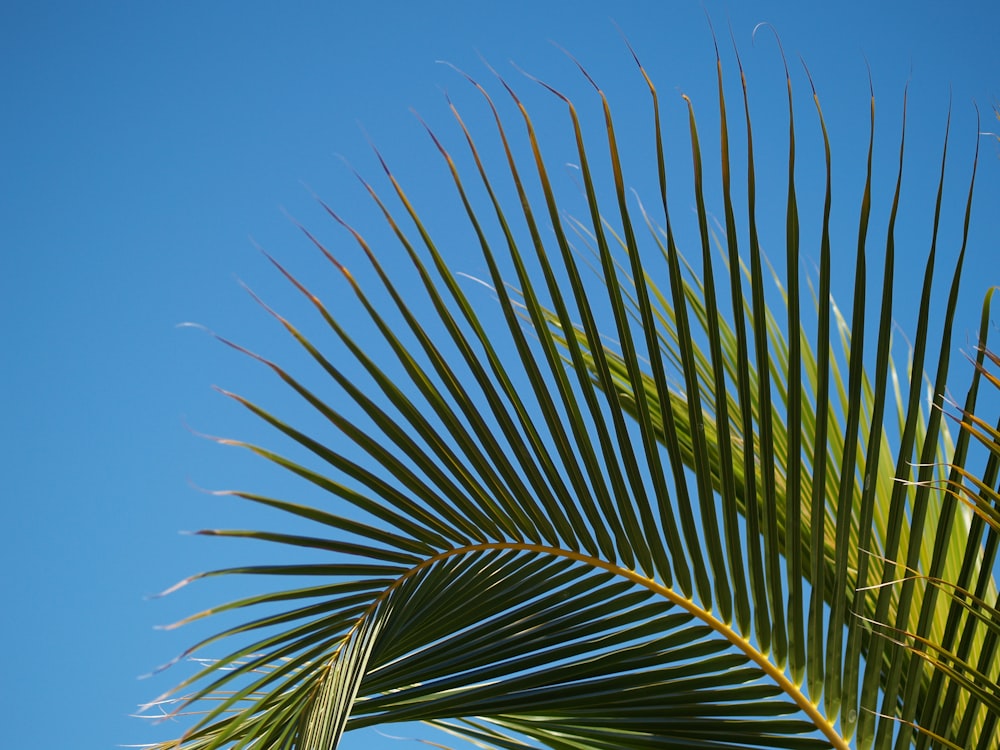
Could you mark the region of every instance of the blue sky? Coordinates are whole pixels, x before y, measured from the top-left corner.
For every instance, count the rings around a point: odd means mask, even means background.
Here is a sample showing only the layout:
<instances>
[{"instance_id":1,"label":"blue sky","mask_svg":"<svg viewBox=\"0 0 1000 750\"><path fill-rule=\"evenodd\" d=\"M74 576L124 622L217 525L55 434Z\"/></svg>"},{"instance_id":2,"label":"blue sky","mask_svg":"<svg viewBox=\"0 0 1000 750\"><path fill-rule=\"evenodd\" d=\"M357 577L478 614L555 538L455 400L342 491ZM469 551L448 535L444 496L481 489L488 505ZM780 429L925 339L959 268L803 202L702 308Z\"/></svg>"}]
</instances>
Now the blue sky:
<instances>
[{"instance_id":1,"label":"blue sky","mask_svg":"<svg viewBox=\"0 0 1000 750\"><path fill-rule=\"evenodd\" d=\"M199 585L161 601L143 599L191 573L240 560L238 545L177 535L178 530L224 525L248 526L265 517L196 489L234 487L280 494L288 479L250 457L199 438L197 432L268 441L270 433L210 387L214 383L280 405L286 394L260 368L183 323L192 320L286 362L300 356L240 286L239 278L289 316L308 314L255 247L255 242L306 276L321 266L288 215L313 229L359 265L356 250L311 198L312 190L392 254L398 251L342 158L377 182L381 176L365 137L380 147L462 273L482 272L455 247L466 240L448 227L457 208L436 152L411 107L457 151L464 146L448 112L444 91L473 112L479 105L463 79L440 59L489 80L480 54L523 91L557 160L571 154L563 109L507 61L585 100L590 91L554 41L578 57L609 94L619 118L648 117L641 84L614 24L620 25L659 87L665 106L681 127L683 91L710 123L715 100L713 44L701 3L691 1L466 3L62 2L8 0L0 10L0 80L5 114L0 120L2 367L3 567L5 677L0 681L7 747L109 747L163 737L127 714L180 678L174 670L144 682L135 680L209 630L153 631L159 625L236 594L238 586ZM902 230L903 272L896 279L904 325L927 245L927 207L932 199L949 96L953 102L950 231L958 221L976 135L973 100L991 129L991 105L1000 95L1000 7L994 2L847 2L835 4L776 2L704 3L720 31L730 21L759 102L758 139L782 145L784 78L772 38L750 38L757 22L772 22L793 61L798 98L808 104L808 86L794 55L808 62L830 124L835 156L845 154L842 232L852 259L858 170L867 138L868 58L879 104L878 184L883 196L893 181L902 88L910 80L907 178L912 219ZM955 367L974 332L986 286L998 283L1000 168L996 143L984 138L968 268L956 325ZM807 176L819 166L818 127L800 107L802 169ZM653 174L636 143L627 147L636 189L653 200ZM367 735L345 741L344 747L416 747ZM784 155L760 162L763 183L782 176ZM315 281L336 299L336 277ZM599 125L592 98L584 114ZM486 126L481 106L472 121Z\"/></svg>"}]
</instances>

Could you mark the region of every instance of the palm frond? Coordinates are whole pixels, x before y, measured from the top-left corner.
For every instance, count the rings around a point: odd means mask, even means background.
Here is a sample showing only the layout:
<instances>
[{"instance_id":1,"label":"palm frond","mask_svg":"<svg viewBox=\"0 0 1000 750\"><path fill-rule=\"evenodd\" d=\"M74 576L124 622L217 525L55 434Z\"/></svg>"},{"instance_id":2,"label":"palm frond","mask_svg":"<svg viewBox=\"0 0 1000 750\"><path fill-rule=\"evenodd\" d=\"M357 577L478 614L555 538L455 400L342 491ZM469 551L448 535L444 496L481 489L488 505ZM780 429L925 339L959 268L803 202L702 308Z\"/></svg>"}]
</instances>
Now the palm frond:
<instances>
[{"instance_id":1,"label":"palm frond","mask_svg":"<svg viewBox=\"0 0 1000 750\"><path fill-rule=\"evenodd\" d=\"M655 138L650 152L661 192L656 217L629 197L609 99L581 67L604 112L601 146L593 146L570 98L538 81L567 112L588 218L566 219L532 119L512 87L497 75L498 85L517 109L529 151L521 155L489 92L467 75L493 120L504 172L499 178L454 104L449 103L475 169L468 184L440 139L427 129L453 180L460 208L479 245L497 303L481 313L381 155L392 201L363 181L409 264L389 263L331 208L321 207L347 231L372 267L372 290L314 235L303 230L355 298L354 313L391 356L381 359L303 282L273 262L316 311L336 346L326 350L265 305L327 380L319 387L236 344L285 383L327 426L307 433L242 395L225 394L288 438L298 457L228 439L330 496L330 509L243 491L229 493L311 524L313 532L210 530L202 533L315 551L323 562L236 567L193 576L286 576L289 587L220 605L181 621L264 606L269 613L202 641L189 654L229 640L235 650L186 679L174 694L176 713L201 712L183 738L156 748L332 748L349 730L389 722L422 720L480 748L805 748L923 744L932 736L961 747L999 737L996 583L998 431L975 413L980 381L995 382L982 347L953 445L942 410L965 239L952 270L940 342L929 341L945 157L911 357L903 368L892 359L894 245L904 148L884 240L870 236L874 94L865 186L860 201L850 325L832 299L833 152L815 91L825 162L817 287L803 291L793 80L788 85L788 182L781 198L758 196L750 97L741 66L747 178L734 178L722 61L718 59L719 141L724 224L713 233L695 103L684 96L696 211L697 263L685 259L667 193L666 130L656 87L635 58L651 99ZM757 218L783 204L785 267L769 291ZM883 281L871 317L868 256L885 259ZM981 476L966 464L973 438L992 452ZM596 283L590 280L574 237L591 246ZM924 405L925 369L934 366L931 404ZM404 273L419 281L420 295L401 291ZM612 178L606 189L591 166L599 159ZM878 328L874 352L866 342L868 324ZM518 199L507 208L500 180Z\"/></svg>"}]
</instances>

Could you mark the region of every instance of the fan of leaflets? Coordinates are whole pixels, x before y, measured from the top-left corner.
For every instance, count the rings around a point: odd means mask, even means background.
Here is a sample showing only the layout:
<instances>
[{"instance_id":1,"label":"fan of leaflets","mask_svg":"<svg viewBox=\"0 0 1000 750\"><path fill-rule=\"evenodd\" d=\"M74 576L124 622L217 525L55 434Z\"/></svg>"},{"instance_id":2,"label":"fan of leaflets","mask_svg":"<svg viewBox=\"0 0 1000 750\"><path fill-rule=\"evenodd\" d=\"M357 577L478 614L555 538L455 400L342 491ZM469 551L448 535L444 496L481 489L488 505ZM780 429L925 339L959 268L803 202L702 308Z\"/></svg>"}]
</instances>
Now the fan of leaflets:
<instances>
[{"instance_id":1,"label":"fan of leaflets","mask_svg":"<svg viewBox=\"0 0 1000 750\"><path fill-rule=\"evenodd\" d=\"M975 168L959 237L938 238L947 136L922 288L909 366L898 371L891 356L896 229L905 147L883 237L869 230L876 102L872 98L867 177L860 194L837 199L857 223L857 247L836 250L856 265L849 324L831 298L832 151L815 92L826 170L816 286L803 292L792 80L788 87L787 117L787 187L777 195L758 195L750 101L744 71L739 116L728 113L720 58L718 96L721 223L713 232L703 182L703 152L692 103L686 96L687 122L666 124L646 70L653 129L646 164L660 181L655 211L636 203L626 188L610 105L581 67L604 111L603 129L587 138L571 101L542 83L564 109L589 215L565 217L530 116L512 87L497 75L497 93L514 101L519 117L504 122L487 90L471 79L496 127L474 138L456 106L451 106L472 170L462 175L436 135L430 138L454 178L454 217L472 228L496 299L483 306L483 288L455 274L384 161L392 202L365 184L400 246L376 250L330 208L324 207L360 247L383 287L372 297L335 252L306 233L337 274L305 283L274 264L314 307L337 345L321 347L271 310L340 394L330 401L282 366L252 353L325 421L307 434L242 396L227 394L313 456L306 464L259 446L230 439L329 494L317 508L242 491L230 493L313 523L314 536L232 529L202 532L316 549L317 563L249 565L191 577L250 575L291 584L196 614L184 622L226 611L264 612L191 648L203 655L239 643L154 705L193 718L182 738L155 748L327 749L352 729L399 721L424 721L480 748L650 748L997 747L1000 715L997 591L992 575L998 542L1000 434L975 408L981 379L998 382L981 347L953 444L944 403ZM667 187L664 139L690 139L691 162L668 168L693 171L694 194L680 197L685 219L693 197L700 246L681 256ZM784 215L784 234L767 240L786 252L765 280L758 216ZM360 314L393 356L380 360L351 331ZM320 299L347 290L357 298L351 315L334 315ZM501 147L506 174L489 176L480 147ZM973 439L989 449L984 471L966 465ZM599 159L614 184L596 185L590 165ZM416 277L423 288L403 294L397 282ZM511 143L514 128L527 135L524 154ZM943 322L940 340L929 337L931 315ZM346 399L367 416L361 421L341 410ZM730 173L734 152L747 172ZM979 338L986 341L988 297ZM883 274L869 280L869 262Z\"/></svg>"}]
</instances>

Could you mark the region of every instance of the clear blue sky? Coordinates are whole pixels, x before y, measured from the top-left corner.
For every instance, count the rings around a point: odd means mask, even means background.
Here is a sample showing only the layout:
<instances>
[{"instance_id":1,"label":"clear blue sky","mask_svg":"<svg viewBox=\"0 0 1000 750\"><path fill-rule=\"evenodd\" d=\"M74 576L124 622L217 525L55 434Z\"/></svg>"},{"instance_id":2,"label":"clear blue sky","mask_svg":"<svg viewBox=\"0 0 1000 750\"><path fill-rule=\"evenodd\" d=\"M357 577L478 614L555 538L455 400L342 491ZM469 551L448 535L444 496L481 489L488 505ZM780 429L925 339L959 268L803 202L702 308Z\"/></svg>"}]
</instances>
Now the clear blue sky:
<instances>
[{"instance_id":1,"label":"clear blue sky","mask_svg":"<svg viewBox=\"0 0 1000 750\"><path fill-rule=\"evenodd\" d=\"M289 479L252 458L196 437L201 432L269 441L269 433L209 387L213 384L249 393L271 406L285 403L281 385L252 363L181 323L193 320L286 361L301 361L270 319L248 299L237 277L294 317L309 317L249 239L304 273L321 266L283 208L359 264L356 250L316 207L310 189L383 243L383 258L397 252L339 154L373 180L380 176L363 132L381 148L446 246L455 203L436 153L410 109L415 108L457 151L463 147L441 92L453 93L472 110L477 106L461 76L434 61L445 60L488 80L479 53L528 93L544 129L564 133L565 111L508 65L508 60L584 99L588 88L550 39L574 53L606 89L621 118L647 116L640 82L611 18L623 29L657 83L672 118L683 116L679 90L690 95L709 121L715 98L712 41L700 2L344 2L62 2L7 0L0 10L0 239L2 508L4 523L0 694L6 748L104 748L164 737L127 714L181 677L176 669L145 682L136 679L212 629L155 632L153 628L237 593L237 586L198 585L161 601L143 599L186 575L260 555L261 548L176 535L180 529L265 523L267 517L193 489L233 487L280 494ZM991 105L1000 94L1000 6L993 0L969 2L709 2L704 3L723 35L728 15L759 96L758 139L780 138L785 127L781 67L772 38L750 40L756 22L773 22L790 56L801 54L810 66L833 131L835 153L860 165L867 132L867 56L879 100L881 188L892 184L902 86L911 78L908 178L916 206L932 195L949 95L954 100L951 222L959 212L975 138L974 99L991 128ZM978 321L984 288L1000 282L1000 164L995 143L984 139L965 296L957 318L956 368ZM903 227L907 275L896 279L905 304L926 250L927 226ZM804 107L799 114L804 171L816 168L819 133ZM841 234L853 249L857 182L844 186ZM343 743L352 748L418 746L366 736ZM640 193L655 177L630 148ZM333 298L344 288L329 274L315 283ZM479 267L451 248L457 271L478 272ZM808 105L808 86L794 60L798 97ZM554 142L553 158L571 153ZM816 211L816 193L803 199Z\"/></svg>"}]
</instances>

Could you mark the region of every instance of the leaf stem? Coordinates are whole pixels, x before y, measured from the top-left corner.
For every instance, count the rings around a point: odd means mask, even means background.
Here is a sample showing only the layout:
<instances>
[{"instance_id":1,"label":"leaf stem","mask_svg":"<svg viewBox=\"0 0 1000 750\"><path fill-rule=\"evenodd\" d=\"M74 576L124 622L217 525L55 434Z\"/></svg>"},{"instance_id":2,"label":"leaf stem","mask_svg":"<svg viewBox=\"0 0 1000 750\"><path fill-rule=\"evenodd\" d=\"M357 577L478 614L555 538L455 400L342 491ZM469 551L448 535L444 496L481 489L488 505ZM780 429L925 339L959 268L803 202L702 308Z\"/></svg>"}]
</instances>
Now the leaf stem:
<instances>
[{"instance_id":1,"label":"leaf stem","mask_svg":"<svg viewBox=\"0 0 1000 750\"><path fill-rule=\"evenodd\" d=\"M382 592L359 620L360 625L395 589L420 572L436 563L451 557L477 552L506 550L544 554L571 559L611 573L644 587L683 609L719 633L740 650L775 682L809 718L836 750L850 750L850 744L839 735L835 727L809 698L777 667L749 641L724 622L713 616L710 610L704 609L695 602L670 588L635 571L579 552L542 545L516 542L493 542L475 544L448 550L427 558L407 571Z\"/></svg>"}]
</instances>

